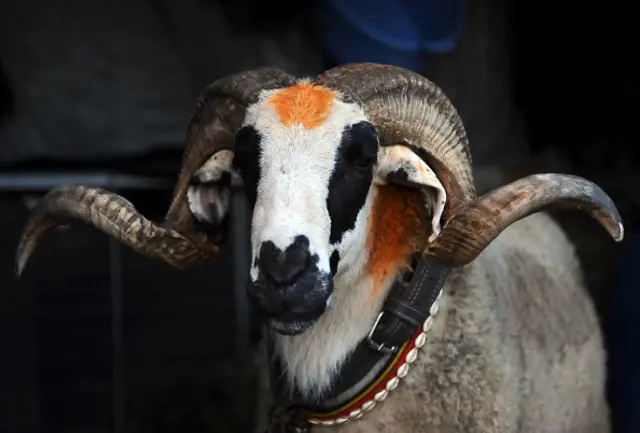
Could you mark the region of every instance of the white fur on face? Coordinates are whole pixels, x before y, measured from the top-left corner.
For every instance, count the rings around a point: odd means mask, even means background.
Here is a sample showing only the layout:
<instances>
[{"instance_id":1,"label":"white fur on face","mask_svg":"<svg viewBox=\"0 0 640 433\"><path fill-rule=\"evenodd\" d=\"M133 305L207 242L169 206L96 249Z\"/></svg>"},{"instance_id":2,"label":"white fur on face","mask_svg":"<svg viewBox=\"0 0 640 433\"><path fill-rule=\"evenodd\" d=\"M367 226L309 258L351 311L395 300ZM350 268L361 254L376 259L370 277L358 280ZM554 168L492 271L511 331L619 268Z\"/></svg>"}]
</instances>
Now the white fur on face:
<instances>
[{"instance_id":1,"label":"white fur on face","mask_svg":"<svg viewBox=\"0 0 640 433\"><path fill-rule=\"evenodd\" d=\"M248 108L244 124L253 126L261 134L260 177L257 187L257 198L254 208L251 233L252 257L251 277L254 282L258 275L258 270L254 265L263 241L272 241L276 247L285 250L298 234L309 238L310 254L318 257L317 265L320 270L329 273L332 249L329 243L331 222L327 208L328 187L345 126L367 120L363 110L356 104L343 102L338 99L332 100L330 116L322 124L312 129L306 129L298 123L287 127L281 123L275 108L269 103L269 99L277 90L263 92L258 102Z\"/></svg>"},{"instance_id":2,"label":"white fur on face","mask_svg":"<svg viewBox=\"0 0 640 433\"><path fill-rule=\"evenodd\" d=\"M284 362L284 373L290 387L296 387L304 396L318 398L330 387L335 375L348 355L369 331L387 292L381 291L380 296L372 299L366 295L372 291L373 281L365 272L368 258L368 252L365 246L366 241L367 219L370 214L376 190L370 190L363 208L358 215L354 229L346 232L341 243L336 247L342 256L334 282L333 302L321 317L304 334L293 336L275 335L277 350Z\"/></svg>"}]
</instances>

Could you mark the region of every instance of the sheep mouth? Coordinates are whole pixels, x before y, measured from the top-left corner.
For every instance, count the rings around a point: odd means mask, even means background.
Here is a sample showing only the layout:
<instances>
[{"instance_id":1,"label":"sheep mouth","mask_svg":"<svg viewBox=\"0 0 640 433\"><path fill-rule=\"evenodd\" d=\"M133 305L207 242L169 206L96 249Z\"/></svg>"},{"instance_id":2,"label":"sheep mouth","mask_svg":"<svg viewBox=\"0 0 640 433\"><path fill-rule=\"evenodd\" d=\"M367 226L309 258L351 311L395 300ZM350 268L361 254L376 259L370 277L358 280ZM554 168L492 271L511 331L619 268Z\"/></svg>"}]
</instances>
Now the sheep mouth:
<instances>
[{"instance_id":1,"label":"sheep mouth","mask_svg":"<svg viewBox=\"0 0 640 433\"><path fill-rule=\"evenodd\" d=\"M284 322L276 319L269 319L267 323L270 329L276 333L287 336L291 336L300 335L312 326L315 320L299 321Z\"/></svg>"},{"instance_id":2,"label":"sheep mouth","mask_svg":"<svg viewBox=\"0 0 640 433\"><path fill-rule=\"evenodd\" d=\"M266 319L267 326L273 331L282 335L298 335L304 332L314 324L326 310L326 303L324 303L314 308L314 309L302 312L287 312L276 315L269 315Z\"/></svg>"},{"instance_id":3,"label":"sheep mouth","mask_svg":"<svg viewBox=\"0 0 640 433\"><path fill-rule=\"evenodd\" d=\"M249 281L248 288L249 299L255 308L254 310L263 323L274 332L283 335L297 335L303 333L325 313L332 300L333 284L330 276L319 271L307 274L290 285L277 286L260 275L256 281Z\"/></svg>"}]
</instances>

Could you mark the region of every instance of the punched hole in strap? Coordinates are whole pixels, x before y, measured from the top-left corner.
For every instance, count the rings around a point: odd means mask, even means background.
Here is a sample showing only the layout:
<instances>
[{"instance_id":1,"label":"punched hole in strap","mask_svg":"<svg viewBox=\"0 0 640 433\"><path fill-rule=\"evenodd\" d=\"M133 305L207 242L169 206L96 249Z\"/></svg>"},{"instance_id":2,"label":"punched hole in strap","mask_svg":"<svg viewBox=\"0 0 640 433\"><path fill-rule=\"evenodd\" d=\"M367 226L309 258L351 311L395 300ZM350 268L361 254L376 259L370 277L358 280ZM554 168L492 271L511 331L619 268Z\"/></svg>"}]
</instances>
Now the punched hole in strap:
<instances>
[{"instance_id":1,"label":"punched hole in strap","mask_svg":"<svg viewBox=\"0 0 640 433\"><path fill-rule=\"evenodd\" d=\"M384 311L396 317L405 322L414 328L421 328L428 315L418 310L408 303L398 299L392 298L386 300Z\"/></svg>"}]
</instances>

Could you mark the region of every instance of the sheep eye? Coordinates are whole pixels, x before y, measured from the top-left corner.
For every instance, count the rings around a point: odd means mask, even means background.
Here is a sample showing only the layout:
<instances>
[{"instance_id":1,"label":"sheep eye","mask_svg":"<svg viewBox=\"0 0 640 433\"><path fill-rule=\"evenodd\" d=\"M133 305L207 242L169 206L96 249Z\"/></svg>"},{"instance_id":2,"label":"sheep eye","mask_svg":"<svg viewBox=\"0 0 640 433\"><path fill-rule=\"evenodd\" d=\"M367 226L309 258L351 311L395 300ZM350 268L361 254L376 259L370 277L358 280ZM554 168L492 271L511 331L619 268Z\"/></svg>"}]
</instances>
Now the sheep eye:
<instances>
[{"instance_id":1,"label":"sheep eye","mask_svg":"<svg viewBox=\"0 0 640 433\"><path fill-rule=\"evenodd\" d=\"M360 122L348 128L343 137L343 155L347 163L351 166L360 171L367 171L375 164L379 142L377 133L372 125L367 122Z\"/></svg>"},{"instance_id":2,"label":"sheep eye","mask_svg":"<svg viewBox=\"0 0 640 433\"><path fill-rule=\"evenodd\" d=\"M357 157L353 163L354 167L360 170L366 170L370 169L373 165L373 161L371 158L363 157Z\"/></svg>"},{"instance_id":3,"label":"sheep eye","mask_svg":"<svg viewBox=\"0 0 640 433\"><path fill-rule=\"evenodd\" d=\"M259 149L261 138L258 132L252 127L248 126L242 128L236 133L234 151L234 157L233 161L234 167L240 173L246 172L252 160L256 159L259 153Z\"/></svg>"}]
</instances>

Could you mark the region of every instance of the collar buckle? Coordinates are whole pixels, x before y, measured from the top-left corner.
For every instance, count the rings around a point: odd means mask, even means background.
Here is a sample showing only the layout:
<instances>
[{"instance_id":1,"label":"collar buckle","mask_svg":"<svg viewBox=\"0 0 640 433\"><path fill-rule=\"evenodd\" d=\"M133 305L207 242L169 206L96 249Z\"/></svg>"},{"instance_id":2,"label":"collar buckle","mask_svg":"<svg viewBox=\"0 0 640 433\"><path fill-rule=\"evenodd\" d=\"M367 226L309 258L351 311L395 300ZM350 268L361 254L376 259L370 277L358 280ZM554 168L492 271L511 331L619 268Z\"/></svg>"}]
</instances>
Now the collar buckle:
<instances>
[{"instance_id":1,"label":"collar buckle","mask_svg":"<svg viewBox=\"0 0 640 433\"><path fill-rule=\"evenodd\" d=\"M398 347L393 345L388 345L384 343L381 343L374 341L373 336L382 317L384 313L383 309L378 315L370 331L366 338L369 347L374 350L381 353L386 354L391 354L397 352Z\"/></svg>"}]
</instances>

